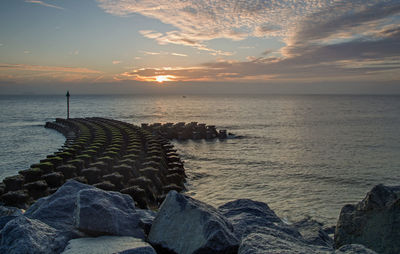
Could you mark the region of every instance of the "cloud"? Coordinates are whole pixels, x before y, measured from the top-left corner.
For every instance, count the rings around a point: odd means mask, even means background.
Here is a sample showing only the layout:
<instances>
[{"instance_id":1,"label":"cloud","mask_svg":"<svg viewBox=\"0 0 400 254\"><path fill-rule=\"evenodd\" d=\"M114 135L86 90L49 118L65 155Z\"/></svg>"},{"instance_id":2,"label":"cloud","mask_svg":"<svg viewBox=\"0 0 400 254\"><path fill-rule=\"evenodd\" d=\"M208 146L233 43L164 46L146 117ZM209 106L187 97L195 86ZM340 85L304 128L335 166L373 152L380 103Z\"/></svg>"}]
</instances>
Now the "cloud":
<instances>
[{"instance_id":1,"label":"cloud","mask_svg":"<svg viewBox=\"0 0 400 254\"><path fill-rule=\"evenodd\" d=\"M37 4L47 7L59 9L65 9L63 8L62 7L51 4L46 3L42 1L34 0L25 0L26 3L30 3Z\"/></svg>"},{"instance_id":2,"label":"cloud","mask_svg":"<svg viewBox=\"0 0 400 254\"><path fill-rule=\"evenodd\" d=\"M117 60L113 60L112 63L114 65L116 65L122 63L122 61Z\"/></svg>"},{"instance_id":3,"label":"cloud","mask_svg":"<svg viewBox=\"0 0 400 254\"><path fill-rule=\"evenodd\" d=\"M98 76L102 74L100 71L88 69L88 68L71 67L53 66L30 65L24 64L14 64L0 63L0 81L25 82L74 82L81 81L90 82Z\"/></svg>"},{"instance_id":4,"label":"cloud","mask_svg":"<svg viewBox=\"0 0 400 254\"><path fill-rule=\"evenodd\" d=\"M315 45L305 50L303 54L295 55L288 57L270 57L266 54L262 57L248 57L247 61L231 61L221 60L187 68L146 68L133 70L119 74L117 80L128 80L151 81L158 75L169 75L174 76L176 81L207 81L211 82L220 81L248 81L267 82L271 81L278 82L313 82L330 81L334 82L343 81L368 81L375 80L381 82L400 80L400 27L389 27L378 32L380 38L373 40L360 39L329 45Z\"/></svg>"},{"instance_id":5,"label":"cloud","mask_svg":"<svg viewBox=\"0 0 400 254\"><path fill-rule=\"evenodd\" d=\"M187 57L188 55L180 53L172 53L170 54L174 56Z\"/></svg>"},{"instance_id":6,"label":"cloud","mask_svg":"<svg viewBox=\"0 0 400 254\"><path fill-rule=\"evenodd\" d=\"M164 23L172 25L175 29L170 31L164 32L149 30L142 30L140 33L147 38L154 39L161 44L176 44L194 47L200 50L210 51L215 54L221 53L207 46L205 42L217 38L226 38L234 40L241 40L250 36L262 37L271 36L283 36L301 16L305 15L322 6L327 5L326 1L318 0L310 1L263 1L255 0L239 1L235 0L219 1L195 0L182 1L176 0L97 0L100 7L110 14L122 16L137 13L148 17L157 19Z\"/></svg>"},{"instance_id":7,"label":"cloud","mask_svg":"<svg viewBox=\"0 0 400 254\"><path fill-rule=\"evenodd\" d=\"M159 55L162 53L158 52L144 51L142 51L143 54L148 55Z\"/></svg>"},{"instance_id":8,"label":"cloud","mask_svg":"<svg viewBox=\"0 0 400 254\"><path fill-rule=\"evenodd\" d=\"M29 54L32 53L28 50L24 50L23 53L25 54Z\"/></svg>"},{"instance_id":9,"label":"cloud","mask_svg":"<svg viewBox=\"0 0 400 254\"><path fill-rule=\"evenodd\" d=\"M0 47L5 45L1 43L0 42Z\"/></svg>"},{"instance_id":10,"label":"cloud","mask_svg":"<svg viewBox=\"0 0 400 254\"><path fill-rule=\"evenodd\" d=\"M80 51L76 49L76 50L71 51L69 54L70 55L79 55Z\"/></svg>"},{"instance_id":11,"label":"cloud","mask_svg":"<svg viewBox=\"0 0 400 254\"><path fill-rule=\"evenodd\" d=\"M0 70L16 70L33 71L54 72L59 72L80 73L91 73L91 74L95 73L97 74L102 72L94 70L93 70L86 68L67 67L53 66L30 65L24 64L10 64L0 63Z\"/></svg>"},{"instance_id":12,"label":"cloud","mask_svg":"<svg viewBox=\"0 0 400 254\"><path fill-rule=\"evenodd\" d=\"M210 47L207 43L213 39L224 38L237 41L252 37L264 38L273 37L285 42L285 46L278 51L267 50L258 57L248 57L246 61L219 61L201 64L194 68L184 69L166 69L160 70L151 68L122 73L118 78L135 79L139 77L149 77L160 74L177 76L177 80L218 80L222 79L251 80L294 80L299 79L304 80L375 79L387 80L399 79L400 59L399 31L400 23L400 2L396 0L358 0L348 1L326 0L298 0L294 1L272 0L268 1L252 0L243 1L231 0L222 1L190 0L185 1L173 0L97 0L100 7L110 14L122 16L137 13L160 21L173 27L170 31L143 30L139 32L145 37L156 41L160 44L175 44L193 47L213 55L232 55L236 53L219 51Z\"/></svg>"}]
</instances>

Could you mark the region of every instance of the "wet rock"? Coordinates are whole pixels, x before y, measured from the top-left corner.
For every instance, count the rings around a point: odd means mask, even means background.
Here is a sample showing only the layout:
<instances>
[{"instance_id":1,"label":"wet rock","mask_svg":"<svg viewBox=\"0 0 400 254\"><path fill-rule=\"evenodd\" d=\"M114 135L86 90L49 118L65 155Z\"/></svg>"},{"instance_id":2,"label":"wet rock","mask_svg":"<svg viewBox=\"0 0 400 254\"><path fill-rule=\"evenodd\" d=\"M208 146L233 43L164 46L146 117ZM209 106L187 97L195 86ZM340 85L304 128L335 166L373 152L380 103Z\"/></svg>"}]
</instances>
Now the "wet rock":
<instances>
[{"instance_id":1,"label":"wet rock","mask_svg":"<svg viewBox=\"0 0 400 254\"><path fill-rule=\"evenodd\" d=\"M6 204L4 205L15 206L21 208L26 208L27 205L25 204L28 202L29 198L28 194L23 190L19 190L15 191L10 191L6 193L1 196L1 200Z\"/></svg>"},{"instance_id":2,"label":"wet rock","mask_svg":"<svg viewBox=\"0 0 400 254\"><path fill-rule=\"evenodd\" d=\"M21 175L18 175L14 176L6 177L3 181L6 187L6 190L4 191L14 191L21 190L24 183L24 177Z\"/></svg>"},{"instance_id":3,"label":"wet rock","mask_svg":"<svg viewBox=\"0 0 400 254\"><path fill-rule=\"evenodd\" d=\"M41 169L37 168L29 168L31 169L23 170L19 171L20 174L24 176L24 182L27 183L33 182L41 179L41 177L43 173Z\"/></svg>"},{"instance_id":4,"label":"wet rock","mask_svg":"<svg viewBox=\"0 0 400 254\"><path fill-rule=\"evenodd\" d=\"M115 192L108 192L93 188L79 191L76 203L75 220L75 226L82 231L94 235L98 235L107 234L125 236L131 236L144 239L144 234L143 230L140 226L140 220L139 216L135 211L134 202L130 196Z\"/></svg>"},{"instance_id":5,"label":"wet rock","mask_svg":"<svg viewBox=\"0 0 400 254\"><path fill-rule=\"evenodd\" d=\"M399 196L400 190L400 186L392 187L377 185L370 191L362 201L355 205L347 205L342 208L337 224L334 241L337 248L347 244L361 244L379 253L400 253L400 201Z\"/></svg>"},{"instance_id":6,"label":"wet rock","mask_svg":"<svg viewBox=\"0 0 400 254\"><path fill-rule=\"evenodd\" d=\"M107 254L119 253L128 254L156 254L155 250L147 243L142 240L132 237L122 236L100 236L102 237L90 238L86 238L74 239L69 241L67 246L61 254L100 254L98 253Z\"/></svg>"},{"instance_id":7,"label":"wet rock","mask_svg":"<svg viewBox=\"0 0 400 254\"><path fill-rule=\"evenodd\" d=\"M27 189L29 194L32 198L36 200L37 199L45 196L49 193L47 192L48 186L45 180L38 180L40 181L31 182L24 185L24 189L25 187Z\"/></svg>"},{"instance_id":8,"label":"wet rock","mask_svg":"<svg viewBox=\"0 0 400 254\"><path fill-rule=\"evenodd\" d=\"M163 187L163 189L164 193L168 193L173 190L179 192L183 191L184 190L186 189L182 186L179 186L175 184L170 184L168 185Z\"/></svg>"},{"instance_id":9,"label":"wet rock","mask_svg":"<svg viewBox=\"0 0 400 254\"><path fill-rule=\"evenodd\" d=\"M4 194L5 192L6 187L4 183L2 181L0 184L0 196Z\"/></svg>"},{"instance_id":10,"label":"wet rock","mask_svg":"<svg viewBox=\"0 0 400 254\"><path fill-rule=\"evenodd\" d=\"M148 208L147 195L144 189L143 189L138 186L132 186L121 190L121 193L126 194L132 197L137 203L140 208Z\"/></svg>"},{"instance_id":11,"label":"wet rock","mask_svg":"<svg viewBox=\"0 0 400 254\"><path fill-rule=\"evenodd\" d=\"M356 244L350 244L348 245L344 245L334 252L334 254L378 254L374 251L369 249L362 245Z\"/></svg>"},{"instance_id":12,"label":"wet rock","mask_svg":"<svg viewBox=\"0 0 400 254\"><path fill-rule=\"evenodd\" d=\"M124 177L119 173L117 172L114 173L102 176L102 179L106 181L110 181L113 184L119 189L123 188L122 187L122 182Z\"/></svg>"},{"instance_id":13,"label":"wet rock","mask_svg":"<svg viewBox=\"0 0 400 254\"><path fill-rule=\"evenodd\" d=\"M110 191L116 191L116 186L110 182L108 181L104 181L93 185L95 187L103 190Z\"/></svg>"},{"instance_id":14,"label":"wet rock","mask_svg":"<svg viewBox=\"0 0 400 254\"><path fill-rule=\"evenodd\" d=\"M108 163L107 163L103 161L98 161L93 163L92 163L88 166L90 167L94 167L99 168L102 172L103 174L107 174L105 173L109 172L109 167Z\"/></svg>"},{"instance_id":15,"label":"wet rock","mask_svg":"<svg viewBox=\"0 0 400 254\"><path fill-rule=\"evenodd\" d=\"M81 175L85 177L87 180L90 185L91 183L91 185L99 182L102 175L102 173L100 169L93 167L92 168L88 168L84 169L81 170Z\"/></svg>"},{"instance_id":16,"label":"wet rock","mask_svg":"<svg viewBox=\"0 0 400 254\"><path fill-rule=\"evenodd\" d=\"M67 231L75 231L75 221L74 217L75 205L77 198L78 192L82 190L90 189L94 189L94 187L84 184L78 182L74 180L68 180L65 184L58 189L57 192L50 196L42 198L37 201L25 212L25 216L33 219L37 219L57 229Z\"/></svg>"},{"instance_id":17,"label":"wet rock","mask_svg":"<svg viewBox=\"0 0 400 254\"><path fill-rule=\"evenodd\" d=\"M83 184L88 184L88 183L87 179L83 176L75 176L77 177L73 177L73 178L69 180L73 180L79 182Z\"/></svg>"},{"instance_id":18,"label":"wet rock","mask_svg":"<svg viewBox=\"0 0 400 254\"><path fill-rule=\"evenodd\" d=\"M329 236L323 229L323 224L318 222L314 220L309 217L306 218L293 224L294 227L299 231L302 236L307 242L311 244L324 246L331 247L333 246L333 239L329 237Z\"/></svg>"},{"instance_id":19,"label":"wet rock","mask_svg":"<svg viewBox=\"0 0 400 254\"><path fill-rule=\"evenodd\" d=\"M52 173L46 174L42 176L42 179L44 179L50 188L51 186L52 188L61 186L64 182L64 175L60 172L54 172Z\"/></svg>"},{"instance_id":20,"label":"wet rock","mask_svg":"<svg viewBox=\"0 0 400 254\"><path fill-rule=\"evenodd\" d=\"M121 174L124 178L124 179L128 179L132 177L133 176L133 172L132 167L126 164L121 164L123 165L118 165L113 167L113 170ZM138 175L134 176L136 177L140 176Z\"/></svg>"},{"instance_id":21,"label":"wet rock","mask_svg":"<svg viewBox=\"0 0 400 254\"><path fill-rule=\"evenodd\" d=\"M196 200L178 193L172 190L167 196L160 208L151 228L148 239L151 244L174 251L181 254L190 253L236 253L238 245L238 240L234 235L232 226L215 208Z\"/></svg>"},{"instance_id":22,"label":"wet rock","mask_svg":"<svg viewBox=\"0 0 400 254\"><path fill-rule=\"evenodd\" d=\"M179 186L184 186L185 179L184 176L181 175L177 173L175 173L173 174L167 175L166 177L166 181L168 184L172 184L173 183Z\"/></svg>"},{"instance_id":23,"label":"wet rock","mask_svg":"<svg viewBox=\"0 0 400 254\"><path fill-rule=\"evenodd\" d=\"M65 179L69 179L75 177L77 174L77 170L76 166L75 166L71 164L65 164L56 168L56 170L60 172L64 175Z\"/></svg>"},{"instance_id":24,"label":"wet rock","mask_svg":"<svg viewBox=\"0 0 400 254\"><path fill-rule=\"evenodd\" d=\"M64 249L67 243L67 239L59 235L57 230L38 220L28 218L23 216L20 216L15 219L7 223L1 232L0 253L17 254L23 253L30 254L37 253L46 254L59 253Z\"/></svg>"}]
</instances>

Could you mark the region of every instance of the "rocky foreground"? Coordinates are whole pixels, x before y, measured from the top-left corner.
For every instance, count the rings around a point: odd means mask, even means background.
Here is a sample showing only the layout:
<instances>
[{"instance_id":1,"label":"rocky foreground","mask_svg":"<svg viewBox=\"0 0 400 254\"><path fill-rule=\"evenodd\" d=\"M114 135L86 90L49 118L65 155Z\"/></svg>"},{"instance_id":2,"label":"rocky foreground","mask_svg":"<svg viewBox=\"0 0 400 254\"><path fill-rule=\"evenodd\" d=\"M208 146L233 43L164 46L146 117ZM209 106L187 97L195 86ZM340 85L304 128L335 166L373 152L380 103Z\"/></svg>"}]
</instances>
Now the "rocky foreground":
<instances>
[{"instance_id":1,"label":"rocky foreground","mask_svg":"<svg viewBox=\"0 0 400 254\"><path fill-rule=\"evenodd\" d=\"M168 194L157 212L151 210L137 209L131 196L117 192L107 191L72 180L69 180L52 195L39 199L25 212L17 208L0 206L0 253L121 253L128 254L139 253L143 254L166 253L238 253L242 254L259 253L341 253L400 253L400 221L398 188L379 185L373 188L359 204L346 206L342 209L336 229L334 241L323 229L322 225L309 219L290 225L283 222L265 203L244 199L236 200L216 208L172 190Z\"/></svg>"}]
</instances>

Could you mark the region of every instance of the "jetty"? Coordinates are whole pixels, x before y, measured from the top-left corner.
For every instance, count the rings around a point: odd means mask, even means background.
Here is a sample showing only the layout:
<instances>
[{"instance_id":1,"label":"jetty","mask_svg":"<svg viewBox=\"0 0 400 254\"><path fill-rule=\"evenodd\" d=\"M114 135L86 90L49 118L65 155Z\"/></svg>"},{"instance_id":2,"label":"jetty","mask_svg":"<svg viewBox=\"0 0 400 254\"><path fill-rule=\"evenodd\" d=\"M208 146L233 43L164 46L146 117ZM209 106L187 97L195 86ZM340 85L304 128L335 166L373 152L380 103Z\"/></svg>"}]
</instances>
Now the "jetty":
<instances>
[{"instance_id":1,"label":"jetty","mask_svg":"<svg viewBox=\"0 0 400 254\"><path fill-rule=\"evenodd\" d=\"M117 191L131 196L139 208L157 208L170 190L181 191L185 189L185 172L183 163L173 146L168 139L148 129L124 122L105 118L94 117L92 118L74 118L64 119L58 118L53 122L47 122L45 127L53 129L63 134L66 138L64 145L57 151L38 163L31 165L29 169L19 171L18 175L5 178L0 185L0 200L7 205L25 208L40 198L52 194L69 179L73 179L82 183L92 185L98 188L109 191Z\"/></svg>"}]
</instances>

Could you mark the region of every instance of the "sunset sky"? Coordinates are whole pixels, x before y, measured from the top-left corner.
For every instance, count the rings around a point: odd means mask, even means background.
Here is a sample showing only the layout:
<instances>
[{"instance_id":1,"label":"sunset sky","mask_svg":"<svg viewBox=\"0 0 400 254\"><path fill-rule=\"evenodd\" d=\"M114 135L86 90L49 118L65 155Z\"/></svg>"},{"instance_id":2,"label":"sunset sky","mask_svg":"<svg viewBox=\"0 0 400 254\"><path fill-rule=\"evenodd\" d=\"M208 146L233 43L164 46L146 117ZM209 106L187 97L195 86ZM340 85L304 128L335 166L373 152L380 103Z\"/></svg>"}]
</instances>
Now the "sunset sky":
<instances>
[{"instance_id":1,"label":"sunset sky","mask_svg":"<svg viewBox=\"0 0 400 254\"><path fill-rule=\"evenodd\" d=\"M203 91L213 89L224 91L306 92L353 92L400 93L400 0L362 0L350 1L328 0L235 0L214 1L198 0L53 0L1 0L0 5L0 94L30 92L55 93L69 89L84 93L119 93L141 91Z\"/></svg>"}]
</instances>

